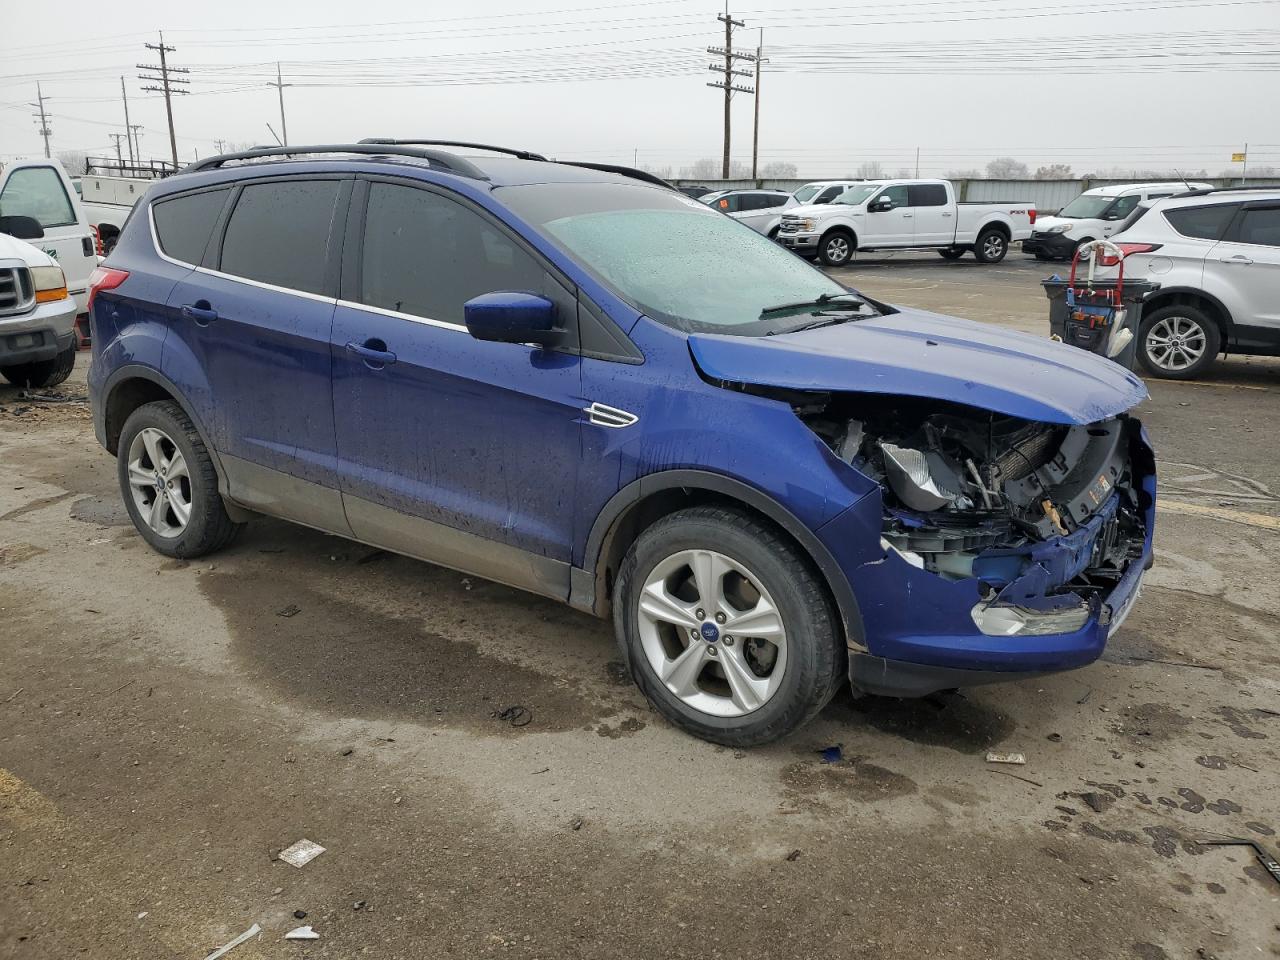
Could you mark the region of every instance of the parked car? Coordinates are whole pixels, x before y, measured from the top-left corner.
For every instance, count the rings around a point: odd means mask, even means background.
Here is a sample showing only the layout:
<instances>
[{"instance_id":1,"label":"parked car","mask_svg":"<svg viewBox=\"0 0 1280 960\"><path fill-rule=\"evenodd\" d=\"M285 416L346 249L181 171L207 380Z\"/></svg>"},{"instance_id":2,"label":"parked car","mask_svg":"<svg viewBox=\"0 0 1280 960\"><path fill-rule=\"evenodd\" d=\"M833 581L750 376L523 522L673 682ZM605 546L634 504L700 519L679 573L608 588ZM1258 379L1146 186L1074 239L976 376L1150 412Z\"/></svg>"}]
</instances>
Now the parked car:
<instances>
[{"instance_id":1,"label":"parked car","mask_svg":"<svg viewBox=\"0 0 1280 960\"><path fill-rule=\"evenodd\" d=\"M1146 279L1160 284L1160 290L1144 303L1136 355L1148 373L1170 379L1195 379L1206 372L1220 353L1280 356L1280 190L1273 188L1202 189L1159 201L1124 232L1112 238L1124 253L1125 279ZM1095 253L1099 258L1094 275L1109 278L1118 271L1114 256Z\"/></svg>"},{"instance_id":2,"label":"parked car","mask_svg":"<svg viewBox=\"0 0 1280 960\"><path fill-rule=\"evenodd\" d=\"M1202 183L1190 184L1178 182L1114 185L1092 189L1081 194L1055 215L1039 218L1031 235L1022 245L1023 252L1034 255L1039 260L1071 259L1080 245L1099 239L1107 239L1120 232L1141 203L1185 192L1190 189L1210 189L1210 185Z\"/></svg>"},{"instance_id":3,"label":"parked car","mask_svg":"<svg viewBox=\"0 0 1280 960\"><path fill-rule=\"evenodd\" d=\"M768 236L770 230L769 225L778 219L778 213L791 197L786 191L771 190L728 190L716 192L702 197L698 200Z\"/></svg>"},{"instance_id":4,"label":"parked car","mask_svg":"<svg viewBox=\"0 0 1280 960\"><path fill-rule=\"evenodd\" d=\"M22 216L34 219L43 231L38 243L40 249L55 259L64 271L70 293L76 302L78 318L87 315L89 277L98 261L93 233L72 183L58 160L53 158L10 163L0 170L0 217Z\"/></svg>"},{"instance_id":5,"label":"parked car","mask_svg":"<svg viewBox=\"0 0 1280 960\"><path fill-rule=\"evenodd\" d=\"M76 303L69 293L63 270L51 256L26 241L43 239L38 221L23 215L0 215L0 374L12 384L40 388L52 386L64 381L73 369L76 356L75 331Z\"/></svg>"},{"instance_id":6,"label":"parked car","mask_svg":"<svg viewBox=\"0 0 1280 960\"><path fill-rule=\"evenodd\" d=\"M706 186L694 185L687 185L675 188L680 192L694 199L698 199L710 193L714 192L712 188Z\"/></svg>"},{"instance_id":7,"label":"parked car","mask_svg":"<svg viewBox=\"0 0 1280 960\"><path fill-rule=\"evenodd\" d=\"M782 216L786 211L802 205L820 205L830 203L846 189L861 181L841 180L843 181L819 181L803 185L793 192L785 203L772 211L773 215L756 228L771 239L776 239L781 225Z\"/></svg>"},{"instance_id":8,"label":"parked car","mask_svg":"<svg viewBox=\"0 0 1280 960\"><path fill-rule=\"evenodd\" d=\"M781 243L803 255L816 255L828 266L846 265L857 251L897 249L936 249L944 259L957 259L970 249L981 263L996 263L1005 257L1010 243L1028 239L1035 216L1034 204L1021 201L957 203L951 182L943 180L879 180L862 182L845 190L828 204L801 206L783 213L778 238Z\"/></svg>"},{"instance_id":9,"label":"parked car","mask_svg":"<svg viewBox=\"0 0 1280 960\"><path fill-rule=\"evenodd\" d=\"M1127 412L1146 395L1141 381L1113 363L1052 341L875 302L678 192L619 174L514 155L463 158L426 142L275 148L206 159L151 188L93 282L90 388L96 437L116 457L123 500L142 539L168 557L198 557L225 545L255 512L275 516L548 596L611 620L630 675L672 723L711 741L745 746L779 738L814 716L844 682L875 693L909 696L1082 666L1095 660L1128 612L1153 551L1155 464L1140 423Z\"/></svg>"}]
</instances>

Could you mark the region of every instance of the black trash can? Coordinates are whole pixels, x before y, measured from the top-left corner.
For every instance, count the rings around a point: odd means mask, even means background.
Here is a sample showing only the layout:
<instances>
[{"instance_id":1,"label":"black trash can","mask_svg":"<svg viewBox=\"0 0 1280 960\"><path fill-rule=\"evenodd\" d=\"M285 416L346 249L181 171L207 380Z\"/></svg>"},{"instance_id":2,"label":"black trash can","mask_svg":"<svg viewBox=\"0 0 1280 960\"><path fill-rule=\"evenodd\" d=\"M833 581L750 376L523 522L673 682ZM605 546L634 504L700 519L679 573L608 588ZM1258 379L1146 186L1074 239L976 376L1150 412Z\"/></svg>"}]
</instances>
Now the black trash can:
<instances>
[{"instance_id":1,"label":"black trash can","mask_svg":"<svg viewBox=\"0 0 1280 960\"><path fill-rule=\"evenodd\" d=\"M1068 297L1070 282L1055 275L1040 282L1050 303L1050 333L1066 343L1105 356L1118 322L1133 335L1113 360L1128 369L1133 369L1136 357L1138 329L1141 321L1143 303L1160 288L1160 284L1141 280L1124 280L1119 301L1116 297L1116 280L1076 281L1074 297ZM1122 306L1123 318L1116 316Z\"/></svg>"}]
</instances>

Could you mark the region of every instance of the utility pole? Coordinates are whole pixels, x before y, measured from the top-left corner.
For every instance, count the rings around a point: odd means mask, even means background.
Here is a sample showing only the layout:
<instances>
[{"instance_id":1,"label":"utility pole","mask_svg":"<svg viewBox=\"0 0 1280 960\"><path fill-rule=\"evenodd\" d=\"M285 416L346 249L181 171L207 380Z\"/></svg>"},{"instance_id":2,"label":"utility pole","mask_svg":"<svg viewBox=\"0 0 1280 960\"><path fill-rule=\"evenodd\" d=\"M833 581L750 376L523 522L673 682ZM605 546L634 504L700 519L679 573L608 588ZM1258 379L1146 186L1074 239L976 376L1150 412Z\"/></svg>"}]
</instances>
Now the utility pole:
<instances>
[{"instance_id":1,"label":"utility pole","mask_svg":"<svg viewBox=\"0 0 1280 960\"><path fill-rule=\"evenodd\" d=\"M142 160L140 143L141 131L145 128L140 124L135 125L131 124L129 128L133 138L135 152L138 164L141 164Z\"/></svg>"},{"instance_id":2,"label":"utility pole","mask_svg":"<svg viewBox=\"0 0 1280 960\"><path fill-rule=\"evenodd\" d=\"M127 95L124 77L121 75L121 79L122 98L124 106L124 114L126 126L125 137L126 137L131 166L136 162L131 126L129 117Z\"/></svg>"},{"instance_id":3,"label":"utility pole","mask_svg":"<svg viewBox=\"0 0 1280 960\"><path fill-rule=\"evenodd\" d=\"M267 84L276 87L278 92L279 98L282 146L288 146L287 129L285 118L285 110L283 98L283 89L292 84L283 84L281 76L281 69L280 62L277 60L277 82Z\"/></svg>"},{"instance_id":4,"label":"utility pole","mask_svg":"<svg viewBox=\"0 0 1280 960\"><path fill-rule=\"evenodd\" d=\"M146 91L162 92L164 96L168 123L173 165L177 170L178 158L172 108L172 95L190 93L181 86L190 83L187 79L171 76L175 74L185 74L190 72L185 68L175 68L167 64L166 54L175 51L174 47L165 45L162 32L157 45L145 44L146 49L159 52L160 66L136 64L137 69L150 72L139 74L139 78L156 85L142 87Z\"/></svg>"},{"instance_id":5,"label":"utility pole","mask_svg":"<svg viewBox=\"0 0 1280 960\"><path fill-rule=\"evenodd\" d=\"M920 149L918 146L916 149L915 176L916 180L920 178Z\"/></svg>"},{"instance_id":6,"label":"utility pole","mask_svg":"<svg viewBox=\"0 0 1280 960\"><path fill-rule=\"evenodd\" d=\"M49 127L48 118L44 106L45 99L38 80L37 85L38 97L37 102L28 105L37 108L38 113L32 116L38 116L40 124L39 131L44 140L44 152L46 158L51 158L50 141L51 131Z\"/></svg>"},{"instance_id":7,"label":"utility pole","mask_svg":"<svg viewBox=\"0 0 1280 960\"><path fill-rule=\"evenodd\" d=\"M752 164L752 180L757 178L760 102L761 76L762 66L767 60L762 56L763 42L763 28L760 28L755 64L754 120L753 129Z\"/></svg>"},{"instance_id":8,"label":"utility pole","mask_svg":"<svg viewBox=\"0 0 1280 960\"><path fill-rule=\"evenodd\" d=\"M707 52L724 58L724 65L710 64L708 68L712 72L723 73L723 79L706 85L724 90L723 148L722 163L722 179L728 179L730 170L731 128L731 98L734 91L754 93L753 88L734 83L734 76L753 77L753 72L735 69L734 64L738 60L754 62L756 58L753 54L735 53L732 48L732 35L734 26L744 27L746 22L733 19L728 10L727 0L725 14L718 15L717 19L725 24L725 44L724 48L708 47Z\"/></svg>"},{"instance_id":9,"label":"utility pole","mask_svg":"<svg viewBox=\"0 0 1280 960\"><path fill-rule=\"evenodd\" d=\"M117 155L118 162L123 168L123 160L121 148L121 140L125 138L126 134L116 133L109 133L110 138L113 140Z\"/></svg>"}]
</instances>

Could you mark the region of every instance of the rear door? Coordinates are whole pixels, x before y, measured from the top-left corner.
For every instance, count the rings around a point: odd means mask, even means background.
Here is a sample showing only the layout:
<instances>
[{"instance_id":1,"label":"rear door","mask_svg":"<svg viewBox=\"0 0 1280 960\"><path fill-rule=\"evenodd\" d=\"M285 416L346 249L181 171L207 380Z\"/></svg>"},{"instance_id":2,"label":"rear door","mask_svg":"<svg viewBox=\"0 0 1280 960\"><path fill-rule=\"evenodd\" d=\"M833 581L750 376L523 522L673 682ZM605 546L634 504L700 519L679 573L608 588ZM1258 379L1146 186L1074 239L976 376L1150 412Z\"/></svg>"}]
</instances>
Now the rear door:
<instances>
[{"instance_id":1,"label":"rear door","mask_svg":"<svg viewBox=\"0 0 1280 960\"><path fill-rule=\"evenodd\" d=\"M915 232L913 210L909 207L908 185L902 184L886 187L867 204L866 223L866 234L858 236L859 246L910 246L914 241ZM893 203L890 210L872 212L871 207L884 199Z\"/></svg>"},{"instance_id":2,"label":"rear door","mask_svg":"<svg viewBox=\"0 0 1280 960\"><path fill-rule=\"evenodd\" d=\"M1223 239L1209 253L1205 260L1205 288L1220 298L1231 314L1237 338L1280 347L1280 200L1245 203L1229 227Z\"/></svg>"},{"instance_id":3,"label":"rear door","mask_svg":"<svg viewBox=\"0 0 1280 960\"><path fill-rule=\"evenodd\" d=\"M243 505L334 532L348 533L338 488L331 382L330 336L336 299L340 245L352 180L339 176L276 177L238 185L225 207L199 267L175 286L168 300L174 318L165 362L176 366L175 351L187 350L208 384L196 401L208 404L207 427L220 454L232 498ZM154 205L157 231L163 247L165 204Z\"/></svg>"},{"instance_id":4,"label":"rear door","mask_svg":"<svg viewBox=\"0 0 1280 960\"><path fill-rule=\"evenodd\" d=\"M908 186L908 205L914 220L914 242L918 245L949 245L955 241L955 223L954 210L949 201L947 188L941 184L914 184Z\"/></svg>"},{"instance_id":5,"label":"rear door","mask_svg":"<svg viewBox=\"0 0 1280 960\"><path fill-rule=\"evenodd\" d=\"M766 228L780 216L781 207L787 199L785 195L766 193L749 193L740 196L739 212L734 214L734 218L760 232L766 232Z\"/></svg>"},{"instance_id":6,"label":"rear door","mask_svg":"<svg viewBox=\"0 0 1280 960\"><path fill-rule=\"evenodd\" d=\"M0 216L27 216L39 221L45 237L31 242L58 261L66 276L69 291L76 301L78 315L87 311L88 279L97 262L92 236L80 207L79 199L60 165L49 161L28 161L9 165L0 176Z\"/></svg>"},{"instance_id":7,"label":"rear door","mask_svg":"<svg viewBox=\"0 0 1280 960\"><path fill-rule=\"evenodd\" d=\"M369 177L360 181L344 256L342 292L333 330L334 399L340 472L347 515L357 538L527 589L566 598L582 414L580 356L530 345L479 341L464 326L464 302L482 294L507 290L539 293L556 303L558 324L576 339L576 295L527 245L487 213L453 192L415 182Z\"/></svg>"}]
</instances>

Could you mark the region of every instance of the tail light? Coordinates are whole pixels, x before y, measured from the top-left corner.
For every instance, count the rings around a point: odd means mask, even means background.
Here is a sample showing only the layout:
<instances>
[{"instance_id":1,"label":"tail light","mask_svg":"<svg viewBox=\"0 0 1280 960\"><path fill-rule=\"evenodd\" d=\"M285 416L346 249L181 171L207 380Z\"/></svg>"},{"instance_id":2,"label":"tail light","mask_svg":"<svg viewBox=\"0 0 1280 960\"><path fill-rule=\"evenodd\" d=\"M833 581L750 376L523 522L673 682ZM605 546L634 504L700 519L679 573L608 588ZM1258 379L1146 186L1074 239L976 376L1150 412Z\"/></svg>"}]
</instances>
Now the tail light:
<instances>
[{"instance_id":1,"label":"tail light","mask_svg":"<svg viewBox=\"0 0 1280 960\"><path fill-rule=\"evenodd\" d=\"M1151 253L1161 248L1162 244L1126 243L1120 243L1116 245L1126 258L1136 254L1142 254ZM1122 259L1104 248L1098 248L1097 253L1099 266L1117 266Z\"/></svg>"},{"instance_id":2,"label":"tail light","mask_svg":"<svg viewBox=\"0 0 1280 960\"><path fill-rule=\"evenodd\" d=\"M126 271L102 266L97 266L90 277L87 312L92 312L94 299L99 292L114 289L126 280L130 274Z\"/></svg>"},{"instance_id":3,"label":"tail light","mask_svg":"<svg viewBox=\"0 0 1280 960\"><path fill-rule=\"evenodd\" d=\"M1030 225L1034 226L1037 218L1037 210L1033 208L1029 210L1029 219Z\"/></svg>"},{"instance_id":4,"label":"tail light","mask_svg":"<svg viewBox=\"0 0 1280 960\"><path fill-rule=\"evenodd\" d=\"M93 244L94 250L98 256L105 256L104 247L99 229L96 225L90 225L93 236Z\"/></svg>"}]
</instances>

